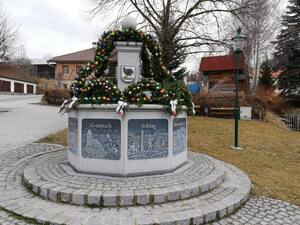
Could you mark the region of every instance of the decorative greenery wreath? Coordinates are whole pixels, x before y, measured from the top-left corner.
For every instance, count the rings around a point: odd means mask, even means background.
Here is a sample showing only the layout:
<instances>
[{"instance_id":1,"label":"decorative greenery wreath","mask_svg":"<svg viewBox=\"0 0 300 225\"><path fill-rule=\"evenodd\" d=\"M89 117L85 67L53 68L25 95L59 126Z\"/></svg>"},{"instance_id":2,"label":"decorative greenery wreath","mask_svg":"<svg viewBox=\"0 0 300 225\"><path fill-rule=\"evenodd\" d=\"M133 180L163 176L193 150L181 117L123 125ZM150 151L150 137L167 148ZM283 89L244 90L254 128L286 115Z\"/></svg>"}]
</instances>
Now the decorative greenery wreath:
<instances>
[{"instance_id":1,"label":"decorative greenery wreath","mask_svg":"<svg viewBox=\"0 0 300 225\"><path fill-rule=\"evenodd\" d=\"M162 56L161 49L152 36L144 34L143 32L131 29L111 31L104 33L97 44L94 60L88 63L85 68L81 69L79 75L75 79L71 87L71 95L72 99L66 100L60 109L72 109L78 104L113 104L122 101L137 105L150 104L158 104L163 105L168 112L173 112L171 101L177 106L177 112L184 105L188 107L189 111L193 114L193 105L190 94L182 80L177 80L166 68L163 64L161 56ZM110 58L115 47L116 41L138 42L142 42L141 59L142 65L141 70L141 74L143 78L140 82L131 85L122 93L119 89L115 78L108 78L108 69L110 62Z\"/></svg>"}]
</instances>

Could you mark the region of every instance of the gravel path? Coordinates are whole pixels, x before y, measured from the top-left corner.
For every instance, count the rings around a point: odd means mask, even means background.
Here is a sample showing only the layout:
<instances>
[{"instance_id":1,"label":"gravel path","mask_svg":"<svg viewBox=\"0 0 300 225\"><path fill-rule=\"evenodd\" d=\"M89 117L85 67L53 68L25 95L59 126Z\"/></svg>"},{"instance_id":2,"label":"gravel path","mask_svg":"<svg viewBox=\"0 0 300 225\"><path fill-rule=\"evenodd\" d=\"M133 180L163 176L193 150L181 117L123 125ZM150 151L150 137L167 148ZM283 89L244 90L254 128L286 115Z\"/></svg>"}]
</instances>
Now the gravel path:
<instances>
[{"instance_id":1,"label":"gravel path","mask_svg":"<svg viewBox=\"0 0 300 225\"><path fill-rule=\"evenodd\" d=\"M41 100L41 95L6 95L0 94L0 154L8 150L14 149L23 145L28 144L49 134L66 127L67 123L66 115L62 116L57 114L58 108L51 106L44 106L37 104Z\"/></svg>"}]
</instances>

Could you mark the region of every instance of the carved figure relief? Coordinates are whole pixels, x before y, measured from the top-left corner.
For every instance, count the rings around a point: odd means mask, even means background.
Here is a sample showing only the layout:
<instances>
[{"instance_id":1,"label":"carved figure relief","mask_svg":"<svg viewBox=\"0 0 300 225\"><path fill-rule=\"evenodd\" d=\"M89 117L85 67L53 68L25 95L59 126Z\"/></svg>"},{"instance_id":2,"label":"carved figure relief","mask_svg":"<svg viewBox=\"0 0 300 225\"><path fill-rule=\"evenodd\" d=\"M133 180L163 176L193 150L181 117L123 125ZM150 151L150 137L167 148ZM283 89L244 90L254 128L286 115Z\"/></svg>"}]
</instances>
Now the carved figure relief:
<instances>
[{"instance_id":1,"label":"carved figure relief","mask_svg":"<svg viewBox=\"0 0 300 225\"><path fill-rule=\"evenodd\" d=\"M120 121L112 119L84 119L82 122L82 155L84 158L103 159L115 160L119 160L121 155L120 151L121 141Z\"/></svg>"},{"instance_id":2,"label":"carved figure relief","mask_svg":"<svg viewBox=\"0 0 300 225\"><path fill-rule=\"evenodd\" d=\"M184 118L175 118L173 121L173 155L176 155L182 152L186 151L186 119Z\"/></svg>"},{"instance_id":3,"label":"carved figure relief","mask_svg":"<svg viewBox=\"0 0 300 225\"><path fill-rule=\"evenodd\" d=\"M68 141L69 151L74 154L77 155L78 155L77 143L78 139L78 122L77 118L72 118L71 116L68 120Z\"/></svg>"},{"instance_id":4,"label":"carved figure relief","mask_svg":"<svg viewBox=\"0 0 300 225\"><path fill-rule=\"evenodd\" d=\"M128 121L128 160L136 160L156 158L163 158L168 156L168 120L164 119L133 119Z\"/></svg>"}]
</instances>

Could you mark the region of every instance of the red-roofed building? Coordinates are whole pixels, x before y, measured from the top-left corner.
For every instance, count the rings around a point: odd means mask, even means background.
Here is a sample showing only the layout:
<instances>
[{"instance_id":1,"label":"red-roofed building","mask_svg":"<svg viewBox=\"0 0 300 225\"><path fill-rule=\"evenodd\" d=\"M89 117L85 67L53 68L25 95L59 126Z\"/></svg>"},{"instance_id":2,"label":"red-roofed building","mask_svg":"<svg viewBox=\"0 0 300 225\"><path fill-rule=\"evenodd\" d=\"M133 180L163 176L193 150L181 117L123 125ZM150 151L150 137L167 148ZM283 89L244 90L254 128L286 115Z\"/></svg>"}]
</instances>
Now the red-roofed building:
<instances>
[{"instance_id":1,"label":"red-roofed building","mask_svg":"<svg viewBox=\"0 0 300 225\"><path fill-rule=\"evenodd\" d=\"M89 62L94 58L95 54L95 48L89 48L91 49L87 49L55 57L54 57L47 61L56 63L55 72L55 79L60 82L62 83L62 84L65 88L69 87L72 82L75 78L75 77L79 72L81 67L85 67L88 62Z\"/></svg>"},{"instance_id":2,"label":"red-roofed building","mask_svg":"<svg viewBox=\"0 0 300 225\"><path fill-rule=\"evenodd\" d=\"M278 79L280 75L281 75L283 71L281 70L279 70L271 73L273 74L271 75L273 79Z\"/></svg>"},{"instance_id":3,"label":"red-roofed building","mask_svg":"<svg viewBox=\"0 0 300 225\"><path fill-rule=\"evenodd\" d=\"M202 57L199 69L205 79L208 83L208 92L235 92L235 75L237 71L237 63L235 55L223 55L225 56L220 56ZM239 67L240 71L239 82L239 90L245 93L248 89L248 86L246 77L244 73L245 64L245 60L243 57L240 62L240 66Z\"/></svg>"},{"instance_id":4,"label":"red-roofed building","mask_svg":"<svg viewBox=\"0 0 300 225\"><path fill-rule=\"evenodd\" d=\"M89 62L94 59L95 55L96 48L89 48L91 49L87 49L67 54L59 56L54 57L48 60L48 62L52 62L56 63L55 70L55 78L58 83L58 87L59 86L64 86L62 87L67 88L71 85L72 81L76 78L74 77L79 74L80 68L84 68L88 62ZM116 67L116 59L117 61L116 51L113 51L110 58L110 62L112 66ZM59 84L60 81L61 84Z\"/></svg>"}]
</instances>

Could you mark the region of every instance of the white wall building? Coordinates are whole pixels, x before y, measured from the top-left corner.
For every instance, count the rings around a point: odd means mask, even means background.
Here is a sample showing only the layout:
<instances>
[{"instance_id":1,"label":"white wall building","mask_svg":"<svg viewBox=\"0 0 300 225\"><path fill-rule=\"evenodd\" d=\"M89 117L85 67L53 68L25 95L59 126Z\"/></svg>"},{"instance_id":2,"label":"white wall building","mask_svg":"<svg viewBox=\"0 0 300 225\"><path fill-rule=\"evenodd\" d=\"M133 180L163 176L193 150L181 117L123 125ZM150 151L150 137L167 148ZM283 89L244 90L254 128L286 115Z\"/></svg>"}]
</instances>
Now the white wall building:
<instances>
[{"instance_id":1,"label":"white wall building","mask_svg":"<svg viewBox=\"0 0 300 225\"><path fill-rule=\"evenodd\" d=\"M0 92L12 93L29 94L36 94L36 83L33 78L29 76L23 71L13 66L5 66L1 65L0 72Z\"/></svg>"}]
</instances>

